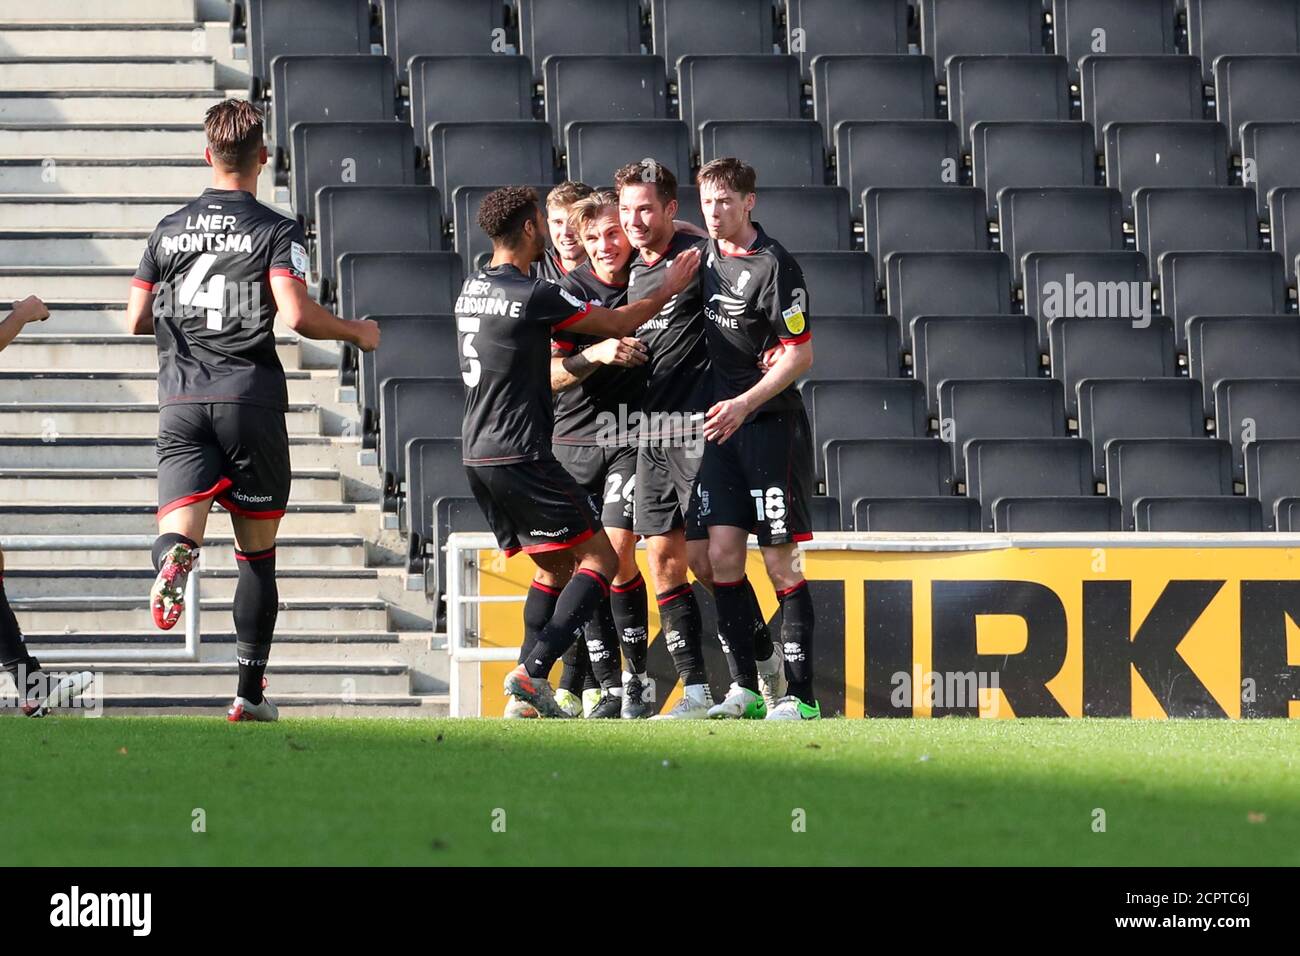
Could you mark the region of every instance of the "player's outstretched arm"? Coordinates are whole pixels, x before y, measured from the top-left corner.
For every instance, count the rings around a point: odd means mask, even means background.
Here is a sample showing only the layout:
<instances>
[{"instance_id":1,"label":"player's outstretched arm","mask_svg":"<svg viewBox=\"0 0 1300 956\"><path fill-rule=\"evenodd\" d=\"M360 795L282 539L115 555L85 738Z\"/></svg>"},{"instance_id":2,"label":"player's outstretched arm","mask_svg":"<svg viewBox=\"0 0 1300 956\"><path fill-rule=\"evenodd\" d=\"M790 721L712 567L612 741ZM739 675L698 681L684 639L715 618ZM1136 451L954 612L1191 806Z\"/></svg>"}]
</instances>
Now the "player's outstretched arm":
<instances>
[{"instance_id":1,"label":"player's outstretched arm","mask_svg":"<svg viewBox=\"0 0 1300 956\"><path fill-rule=\"evenodd\" d=\"M660 312L670 299L685 289L694 279L700 263L700 253L698 249L692 248L676 256L666 271L664 281L653 296L613 310L594 306L581 318L565 327L577 332L619 338L632 335L640 326Z\"/></svg>"},{"instance_id":2,"label":"player's outstretched arm","mask_svg":"<svg viewBox=\"0 0 1300 956\"><path fill-rule=\"evenodd\" d=\"M28 322L41 321L49 317L49 312L42 300L33 295L14 303L12 311L0 322L0 350L4 349L19 333Z\"/></svg>"},{"instance_id":3,"label":"player's outstretched arm","mask_svg":"<svg viewBox=\"0 0 1300 956\"><path fill-rule=\"evenodd\" d=\"M345 320L339 318L311 299L303 283L293 277L276 275L271 278L272 292L279 315L292 330L305 338L316 340L334 340L352 344L365 353L372 351L379 345L380 331L378 324L371 320Z\"/></svg>"},{"instance_id":4,"label":"player's outstretched arm","mask_svg":"<svg viewBox=\"0 0 1300 956\"><path fill-rule=\"evenodd\" d=\"M604 365L634 367L648 362L648 351L644 343L633 337L605 339L574 354L553 356L551 364L551 377L552 393L558 393L570 389L589 377L596 369Z\"/></svg>"}]
</instances>

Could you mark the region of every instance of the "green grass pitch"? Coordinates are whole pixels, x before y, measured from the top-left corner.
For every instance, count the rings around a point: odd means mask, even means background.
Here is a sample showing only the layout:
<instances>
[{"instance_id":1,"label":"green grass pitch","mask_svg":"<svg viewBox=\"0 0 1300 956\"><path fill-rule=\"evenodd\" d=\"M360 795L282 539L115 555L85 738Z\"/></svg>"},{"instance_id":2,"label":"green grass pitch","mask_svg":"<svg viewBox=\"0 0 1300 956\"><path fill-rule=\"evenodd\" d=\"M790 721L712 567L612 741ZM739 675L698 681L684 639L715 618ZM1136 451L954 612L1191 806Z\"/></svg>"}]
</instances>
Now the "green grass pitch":
<instances>
[{"instance_id":1,"label":"green grass pitch","mask_svg":"<svg viewBox=\"0 0 1300 956\"><path fill-rule=\"evenodd\" d=\"M13 865L636 864L831 865L1300 865L1300 721L1132 721L829 720L816 724L484 721L288 720L275 725L230 725L218 718L56 718L0 720L0 764L10 785L0 807L0 860Z\"/></svg>"}]
</instances>

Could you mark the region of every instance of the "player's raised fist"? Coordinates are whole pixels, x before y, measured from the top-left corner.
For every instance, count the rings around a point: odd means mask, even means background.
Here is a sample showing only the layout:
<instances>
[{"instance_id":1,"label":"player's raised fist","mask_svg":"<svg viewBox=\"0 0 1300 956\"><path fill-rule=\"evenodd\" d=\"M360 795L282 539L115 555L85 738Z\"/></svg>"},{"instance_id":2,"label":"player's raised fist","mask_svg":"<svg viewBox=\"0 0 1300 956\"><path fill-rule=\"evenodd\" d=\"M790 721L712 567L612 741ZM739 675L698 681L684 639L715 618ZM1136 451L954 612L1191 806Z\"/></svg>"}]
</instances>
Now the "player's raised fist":
<instances>
[{"instance_id":1,"label":"player's raised fist","mask_svg":"<svg viewBox=\"0 0 1300 956\"><path fill-rule=\"evenodd\" d=\"M32 295L20 301L15 302L13 306L13 314L17 315L22 322L42 321L48 318L50 313L44 302L37 295Z\"/></svg>"},{"instance_id":2,"label":"player's raised fist","mask_svg":"<svg viewBox=\"0 0 1300 956\"><path fill-rule=\"evenodd\" d=\"M377 322L363 319L356 321L354 343L357 348L364 352L373 352L380 344L380 328Z\"/></svg>"},{"instance_id":3,"label":"player's raised fist","mask_svg":"<svg viewBox=\"0 0 1300 956\"><path fill-rule=\"evenodd\" d=\"M666 272L664 286L672 294L677 294L686 288L695 276L700 264L700 251L696 249L689 249L675 257Z\"/></svg>"}]
</instances>

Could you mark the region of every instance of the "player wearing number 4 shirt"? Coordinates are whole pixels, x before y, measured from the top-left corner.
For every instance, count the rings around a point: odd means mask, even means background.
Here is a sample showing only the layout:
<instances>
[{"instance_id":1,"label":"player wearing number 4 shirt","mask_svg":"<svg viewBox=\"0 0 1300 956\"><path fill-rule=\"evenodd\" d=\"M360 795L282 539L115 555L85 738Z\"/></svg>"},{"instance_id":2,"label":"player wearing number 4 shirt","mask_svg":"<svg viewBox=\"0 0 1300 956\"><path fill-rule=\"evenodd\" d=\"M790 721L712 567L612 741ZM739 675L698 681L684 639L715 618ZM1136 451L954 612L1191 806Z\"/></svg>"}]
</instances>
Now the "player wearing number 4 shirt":
<instances>
[{"instance_id":1,"label":"player wearing number 4 shirt","mask_svg":"<svg viewBox=\"0 0 1300 956\"><path fill-rule=\"evenodd\" d=\"M699 254L678 257L659 294L636 304L610 309L582 301L558 286L528 276L529 267L544 253L546 226L535 191L527 187L505 187L484 197L477 222L494 244L491 264L466 280L456 304L460 365L466 389L462 450L470 486L504 553L527 552L538 566L535 585L559 592L551 615L537 627L525 629L535 637L523 645L519 664L506 678L504 691L518 703L530 705L543 717L564 717L549 682L549 673L606 598L619 563L588 492L558 463L551 450L554 416L551 382L551 338L562 329L614 338L629 335L695 277Z\"/></svg>"},{"instance_id":2,"label":"player wearing number 4 shirt","mask_svg":"<svg viewBox=\"0 0 1300 956\"><path fill-rule=\"evenodd\" d=\"M749 217L757 199L755 170L730 157L706 163L698 175L702 209L710 236L701 277L715 395L705 421L706 448L699 475L699 515L709 532L709 554L714 573L720 639L728 651L733 686L725 699L709 711L712 718L812 719L820 715L812 690L813 605L798 561L797 542L811 538L812 450L809 423L794 382L812 367L812 337L804 277L794 258ZM787 690L770 709L759 692L755 639L763 625L745 571L748 537L756 533L764 562L782 607L781 641ZM765 374L759 367L765 354L777 348L780 356Z\"/></svg>"},{"instance_id":3,"label":"player wearing number 4 shirt","mask_svg":"<svg viewBox=\"0 0 1300 956\"><path fill-rule=\"evenodd\" d=\"M213 170L213 186L191 203L162 220L150 238L132 284L126 319L131 333L155 335L159 357L158 535L152 551L157 576L149 599L156 625L169 630L181 618L187 578L198 556L213 499L231 514L237 545L238 582L233 600L240 682L229 720L275 720L279 712L261 693L279 604L275 575L275 539L290 489L289 444L284 420L288 388L276 350L274 322L278 314L301 337L349 342L366 352L378 346L379 331L376 323L341 321L310 299L306 287L308 259L302 228L255 200L258 173L267 160L261 113L247 101L227 100L207 110L205 158Z\"/></svg>"}]
</instances>

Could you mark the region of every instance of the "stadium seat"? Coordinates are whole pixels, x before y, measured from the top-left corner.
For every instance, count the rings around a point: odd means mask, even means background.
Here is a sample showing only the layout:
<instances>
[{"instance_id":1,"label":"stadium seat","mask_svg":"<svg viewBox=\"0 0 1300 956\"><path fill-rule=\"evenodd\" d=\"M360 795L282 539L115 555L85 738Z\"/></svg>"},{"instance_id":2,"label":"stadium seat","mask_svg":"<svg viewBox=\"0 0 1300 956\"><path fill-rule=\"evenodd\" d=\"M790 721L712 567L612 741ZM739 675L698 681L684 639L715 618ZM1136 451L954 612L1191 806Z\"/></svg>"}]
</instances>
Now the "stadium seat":
<instances>
[{"instance_id":1,"label":"stadium seat","mask_svg":"<svg viewBox=\"0 0 1300 956\"><path fill-rule=\"evenodd\" d=\"M826 161L822 131L814 120L714 120L703 123L700 132L700 165L720 157L743 157L756 171L758 184L768 186L821 186L826 184Z\"/></svg>"},{"instance_id":2,"label":"stadium seat","mask_svg":"<svg viewBox=\"0 0 1300 956\"><path fill-rule=\"evenodd\" d=\"M1185 378L1157 378L1139 379L1101 378L1081 380L1077 386L1079 436L1090 441L1094 454L1093 468L1100 479L1105 469L1105 449L1111 440L1138 438L1206 438L1205 420L1198 382Z\"/></svg>"},{"instance_id":3,"label":"stadium seat","mask_svg":"<svg viewBox=\"0 0 1300 956\"><path fill-rule=\"evenodd\" d=\"M979 251L989 249L988 228L985 198L982 190L969 187L886 187L865 189L863 198L866 248L873 256L879 276L883 278L887 256L899 252L952 251Z\"/></svg>"},{"instance_id":4,"label":"stadium seat","mask_svg":"<svg viewBox=\"0 0 1300 956\"><path fill-rule=\"evenodd\" d=\"M937 82L943 82L945 64L953 55L1001 55L1038 54L1043 52L1044 13L1042 0L919 0L921 49L934 60Z\"/></svg>"},{"instance_id":5,"label":"stadium seat","mask_svg":"<svg viewBox=\"0 0 1300 956\"><path fill-rule=\"evenodd\" d=\"M1239 151L1241 126L1248 122L1291 121L1300 115L1300 55L1280 56L1220 56L1214 64L1217 116L1228 130L1231 149Z\"/></svg>"},{"instance_id":6,"label":"stadium seat","mask_svg":"<svg viewBox=\"0 0 1300 956\"><path fill-rule=\"evenodd\" d=\"M691 223L703 230L706 229L701 208L698 188L694 186L686 186L678 184L678 207L676 218ZM799 246L785 241L783 236L780 240L787 249L800 248ZM763 192L760 187L759 201L761 201ZM847 210L847 199L844 203Z\"/></svg>"},{"instance_id":7,"label":"stadium seat","mask_svg":"<svg viewBox=\"0 0 1300 956\"><path fill-rule=\"evenodd\" d=\"M1066 437L1063 388L1055 380L1026 378L1001 380L967 380L949 379L939 384L939 431L941 439L951 443L955 474L961 479L964 474L964 455L967 441L988 438L1035 438Z\"/></svg>"},{"instance_id":8,"label":"stadium seat","mask_svg":"<svg viewBox=\"0 0 1300 956\"><path fill-rule=\"evenodd\" d=\"M1217 437L1228 441L1233 448L1235 473L1240 480L1244 473L1244 447L1251 442L1268 439L1300 439L1300 379L1251 378L1247 379L1220 379L1214 386L1214 418Z\"/></svg>"},{"instance_id":9,"label":"stadium seat","mask_svg":"<svg viewBox=\"0 0 1300 956\"><path fill-rule=\"evenodd\" d=\"M1043 188L1005 188L999 195L999 223L1001 244L1011 261L1014 275L1019 278L1026 254L1035 253L1121 251L1124 247L1122 199L1116 190L1090 186L1055 186Z\"/></svg>"},{"instance_id":10,"label":"stadium seat","mask_svg":"<svg viewBox=\"0 0 1300 956\"><path fill-rule=\"evenodd\" d=\"M1189 497L1233 495L1232 453L1226 442L1210 438L1136 438L1111 441L1105 448L1107 494L1120 500L1126 530L1134 530L1134 502L1143 497Z\"/></svg>"},{"instance_id":11,"label":"stadium seat","mask_svg":"<svg viewBox=\"0 0 1300 956\"><path fill-rule=\"evenodd\" d=\"M848 194L843 188L829 186L811 187L759 186L753 218L762 223L769 234L786 248L819 251L849 251L852 247L852 240ZM685 206L685 196L679 188L679 206ZM696 210L698 214L698 191L694 191ZM679 213L679 218L689 218Z\"/></svg>"},{"instance_id":12,"label":"stadium seat","mask_svg":"<svg viewBox=\"0 0 1300 956\"><path fill-rule=\"evenodd\" d=\"M462 186L456 189L453 195L453 232L455 248L462 260L466 274L475 271L491 259L492 243L477 225L478 210L482 200L499 185L482 186ZM543 207L552 184L530 184L536 192Z\"/></svg>"},{"instance_id":13,"label":"stadium seat","mask_svg":"<svg viewBox=\"0 0 1300 956\"><path fill-rule=\"evenodd\" d=\"M429 129L429 159L432 181L440 189L444 202L444 215L450 218L455 190L460 186L499 183L528 183L554 181L554 160L550 128L544 121L522 121L435 123Z\"/></svg>"},{"instance_id":14,"label":"stadium seat","mask_svg":"<svg viewBox=\"0 0 1300 956\"><path fill-rule=\"evenodd\" d=\"M735 54L731 55L685 55L677 64L680 116L687 124L698 148L701 124L710 120L765 120L801 118L801 83L798 60L790 56Z\"/></svg>"},{"instance_id":15,"label":"stadium seat","mask_svg":"<svg viewBox=\"0 0 1300 956\"><path fill-rule=\"evenodd\" d=\"M741 54L772 54L774 47L774 12L771 0L709 0L708 4L694 0L650 0L651 29L654 52L663 57L670 70L686 55Z\"/></svg>"},{"instance_id":16,"label":"stadium seat","mask_svg":"<svg viewBox=\"0 0 1300 956\"><path fill-rule=\"evenodd\" d=\"M951 453L943 441L930 438L835 440L827 446L827 493L840 500L843 527L853 528L853 503L862 498L889 498L936 497L952 495Z\"/></svg>"},{"instance_id":17,"label":"stadium seat","mask_svg":"<svg viewBox=\"0 0 1300 956\"><path fill-rule=\"evenodd\" d=\"M1012 438L972 439L964 449L967 496L979 502L984 530L994 531L994 504L1003 498L1088 497L1094 492L1090 447L1085 440L1064 437Z\"/></svg>"},{"instance_id":18,"label":"stadium seat","mask_svg":"<svg viewBox=\"0 0 1300 956\"><path fill-rule=\"evenodd\" d=\"M809 298L809 305L815 316L828 315L870 315L880 312L876 294L875 271L870 255L862 252L812 252L794 251L793 255L803 271Z\"/></svg>"},{"instance_id":19,"label":"stadium seat","mask_svg":"<svg viewBox=\"0 0 1300 956\"><path fill-rule=\"evenodd\" d=\"M1177 252L1166 252L1159 265L1162 312L1173 319L1176 338L1181 346L1187 333L1187 319L1197 315L1277 315L1287 311L1288 298L1281 256L1271 252Z\"/></svg>"},{"instance_id":20,"label":"stadium seat","mask_svg":"<svg viewBox=\"0 0 1300 956\"><path fill-rule=\"evenodd\" d=\"M318 298L323 302L332 300L336 283L338 257L348 252L441 251L443 242L442 205L436 188L427 186L327 186L316 193L317 223L316 259L321 291Z\"/></svg>"},{"instance_id":21,"label":"stadium seat","mask_svg":"<svg viewBox=\"0 0 1300 956\"><path fill-rule=\"evenodd\" d=\"M1182 0L1186 9L1188 53L1201 59L1204 83L1212 83L1214 62L1220 55L1276 54L1300 54L1300 9L1293 0Z\"/></svg>"},{"instance_id":22,"label":"stadium seat","mask_svg":"<svg viewBox=\"0 0 1300 956\"><path fill-rule=\"evenodd\" d=\"M567 125L564 139L568 179L595 184L612 184L615 171L630 161L628 157L653 158L661 165L671 170L680 182L689 181L691 168L691 136L686 124L678 120L662 119L658 120L575 121Z\"/></svg>"},{"instance_id":23,"label":"stadium seat","mask_svg":"<svg viewBox=\"0 0 1300 956\"><path fill-rule=\"evenodd\" d=\"M1300 378L1300 319L1293 315L1264 315L1248 316L1232 315L1195 315L1187 323L1187 351L1189 375L1201 382L1206 416L1213 416L1216 386L1223 380L1287 378Z\"/></svg>"},{"instance_id":24,"label":"stadium seat","mask_svg":"<svg viewBox=\"0 0 1300 956\"><path fill-rule=\"evenodd\" d=\"M421 573L424 565L419 559L431 538L434 522L433 503L436 498L450 495L467 496L472 495L462 458L462 443L460 438L438 438L416 437L408 440L404 448L405 488L399 503L399 528L406 531L408 538L408 572Z\"/></svg>"},{"instance_id":25,"label":"stadium seat","mask_svg":"<svg viewBox=\"0 0 1300 956\"><path fill-rule=\"evenodd\" d=\"M991 122L976 124L972 132L972 156L973 184L985 191L989 218L997 218L999 204L999 195L1004 189L1038 187L1095 187L1097 182L1096 158L1092 133L1087 124L1074 122ZM1070 251L1082 251L1085 246L1074 246Z\"/></svg>"},{"instance_id":26,"label":"stadium seat","mask_svg":"<svg viewBox=\"0 0 1300 956\"><path fill-rule=\"evenodd\" d=\"M424 566L426 592L434 603L435 627L445 631L445 608L441 602L446 588L446 558L443 552L450 533L489 533L491 529L476 499L471 496L442 495L435 498L432 503L433 521L427 559Z\"/></svg>"},{"instance_id":27,"label":"stadium seat","mask_svg":"<svg viewBox=\"0 0 1300 956\"><path fill-rule=\"evenodd\" d=\"M1212 121L1172 122L1112 123L1105 128L1105 161L1107 185L1119 189L1124 199L1126 212L1131 214L1133 193L1139 188L1158 186L1230 186L1227 136L1223 125Z\"/></svg>"},{"instance_id":28,"label":"stadium seat","mask_svg":"<svg viewBox=\"0 0 1300 956\"><path fill-rule=\"evenodd\" d=\"M849 192L856 221L863 219L862 194L867 187L902 187L956 185L961 181L962 153L957 129L952 123L942 120L843 120L834 129L837 182Z\"/></svg>"},{"instance_id":29,"label":"stadium seat","mask_svg":"<svg viewBox=\"0 0 1300 956\"><path fill-rule=\"evenodd\" d=\"M273 59L282 55L368 54L371 50L371 4L365 0L340 0L326 5L307 0L244 0L250 75L249 98L256 101L264 98L271 81Z\"/></svg>"},{"instance_id":30,"label":"stadium seat","mask_svg":"<svg viewBox=\"0 0 1300 956\"><path fill-rule=\"evenodd\" d=\"M1113 122L1196 121L1205 119L1205 110L1200 65L1196 58L1183 56L1133 56L1089 55L1081 61L1079 82L1083 119L1094 127L1096 152L1104 151L1106 126Z\"/></svg>"},{"instance_id":31,"label":"stadium seat","mask_svg":"<svg viewBox=\"0 0 1300 956\"><path fill-rule=\"evenodd\" d=\"M298 122L365 122L394 120L397 112L395 76L392 61L386 56L359 55L351 56L278 56L272 66L274 89L266 135L279 154L281 169L292 127Z\"/></svg>"},{"instance_id":32,"label":"stadium seat","mask_svg":"<svg viewBox=\"0 0 1300 956\"><path fill-rule=\"evenodd\" d=\"M993 514L993 531L1001 533L1036 533L1047 532L1106 533L1123 531L1123 525L1119 502L1114 498L1098 496L1076 497L1003 497L995 500Z\"/></svg>"},{"instance_id":33,"label":"stadium seat","mask_svg":"<svg viewBox=\"0 0 1300 956\"><path fill-rule=\"evenodd\" d=\"M911 321L919 315L972 314L1004 315L1011 313L1011 270L1006 256L999 252L930 252L912 253L892 253L886 268L887 311L898 321L904 349L910 349Z\"/></svg>"},{"instance_id":34,"label":"stadium seat","mask_svg":"<svg viewBox=\"0 0 1300 956\"><path fill-rule=\"evenodd\" d=\"M936 118L936 93L932 62L926 56L873 56L824 54L815 57L812 63L812 79L814 116L825 130L828 148L834 147L835 129L844 120L887 120L932 119Z\"/></svg>"},{"instance_id":35,"label":"stadium seat","mask_svg":"<svg viewBox=\"0 0 1300 956\"><path fill-rule=\"evenodd\" d=\"M1268 197L1271 241L1273 249L1281 255L1288 284L1296 282L1296 259L1300 252L1300 187L1279 187L1272 188Z\"/></svg>"},{"instance_id":36,"label":"stadium seat","mask_svg":"<svg viewBox=\"0 0 1300 956\"><path fill-rule=\"evenodd\" d=\"M914 375L925 384L927 401L931 412L937 412L939 383L949 379L994 379L1037 378L1040 371L1040 355L1036 325L1032 319L1022 315L922 315L912 319L910 336Z\"/></svg>"},{"instance_id":37,"label":"stadium seat","mask_svg":"<svg viewBox=\"0 0 1300 956\"><path fill-rule=\"evenodd\" d=\"M1151 320L1152 304L1145 257L1136 252L1029 252L1022 257L1024 311L1038 320L1041 346L1047 347L1049 322L1059 317L1124 319L1130 323L1144 324Z\"/></svg>"},{"instance_id":38,"label":"stadium seat","mask_svg":"<svg viewBox=\"0 0 1300 956\"><path fill-rule=\"evenodd\" d=\"M835 499L828 496L815 495L810 497L810 507L813 529L814 533L831 532L842 532L841 516L839 502Z\"/></svg>"},{"instance_id":39,"label":"stadium seat","mask_svg":"<svg viewBox=\"0 0 1300 956\"><path fill-rule=\"evenodd\" d=\"M379 422L380 383L385 379L415 377L454 378L460 374L454 316L425 314L368 314L360 317L379 323L384 347L359 356L357 382L358 400L361 412L363 448L376 448Z\"/></svg>"},{"instance_id":40,"label":"stadium seat","mask_svg":"<svg viewBox=\"0 0 1300 956\"><path fill-rule=\"evenodd\" d=\"M292 130L292 169L290 179L290 194L292 207L305 227L314 229L315 195L320 189L329 186L395 186L416 184L416 152L409 126L399 120L371 123L299 123Z\"/></svg>"},{"instance_id":41,"label":"stadium seat","mask_svg":"<svg viewBox=\"0 0 1300 956\"><path fill-rule=\"evenodd\" d=\"M526 58L485 54L457 56L424 56L413 58L409 63L410 113L415 135L423 150L428 151L428 130L433 123L533 119L532 69ZM457 91L455 96L445 94L449 90Z\"/></svg>"},{"instance_id":42,"label":"stadium seat","mask_svg":"<svg viewBox=\"0 0 1300 956\"><path fill-rule=\"evenodd\" d=\"M1084 379L1174 377L1179 373L1175 353L1175 339L1171 320L1164 316L1153 316L1146 325L1136 325L1131 320L1065 317L1052 318L1048 323L1052 376L1064 384L1067 414L1078 417L1078 384Z\"/></svg>"},{"instance_id":43,"label":"stadium seat","mask_svg":"<svg viewBox=\"0 0 1300 956\"><path fill-rule=\"evenodd\" d=\"M1261 504L1261 508L1266 526L1265 530L1275 530L1283 532L1295 532L1300 531L1300 497L1279 498L1274 506L1275 524L1267 509Z\"/></svg>"},{"instance_id":44,"label":"stadium seat","mask_svg":"<svg viewBox=\"0 0 1300 956\"><path fill-rule=\"evenodd\" d=\"M1269 194L1275 188L1285 187L1299 180L1295 171L1300 160L1300 121L1287 122L1250 122L1242 124L1241 131L1242 174L1243 184L1255 189L1260 219L1266 220L1270 217Z\"/></svg>"},{"instance_id":45,"label":"stadium seat","mask_svg":"<svg viewBox=\"0 0 1300 956\"><path fill-rule=\"evenodd\" d=\"M520 53L529 58L534 67L536 78L541 79L547 58L556 55L622 56L641 53L640 10L638 0L517 0Z\"/></svg>"},{"instance_id":46,"label":"stadium seat","mask_svg":"<svg viewBox=\"0 0 1300 956\"><path fill-rule=\"evenodd\" d=\"M859 498L853 502L854 530L860 532L948 533L977 532L981 530L979 503L969 497L948 496L942 497L877 499Z\"/></svg>"},{"instance_id":47,"label":"stadium seat","mask_svg":"<svg viewBox=\"0 0 1300 956\"><path fill-rule=\"evenodd\" d=\"M668 115L667 80L663 63L659 57L647 55L597 56L564 55L547 57L543 69L545 80L545 113L556 142L562 142L565 129L570 122L579 121L665 119Z\"/></svg>"},{"instance_id":48,"label":"stadium seat","mask_svg":"<svg viewBox=\"0 0 1300 956\"><path fill-rule=\"evenodd\" d=\"M1220 496L1178 497L1141 497L1134 502L1135 530L1139 532L1200 532L1209 533L1258 532L1264 530L1260 503L1254 498Z\"/></svg>"},{"instance_id":49,"label":"stadium seat","mask_svg":"<svg viewBox=\"0 0 1300 956\"><path fill-rule=\"evenodd\" d=\"M1149 56L1170 55L1176 52L1176 27L1175 0L1052 0L1054 51L1068 60L1073 80L1080 78L1080 59L1091 55L1116 56Z\"/></svg>"},{"instance_id":50,"label":"stadium seat","mask_svg":"<svg viewBox=\"0 0 1300 956\"><path fill-rule=\"evenodd\" d=\"M894 378L889 379L835 380L814 379L803 384L802 393L813 429L815 470L818 479L825 479L827 466L827 444L833 440L880 438L926 438L928 422L924 392L921 382Z\"/></svg>"},{"instance_id":51,"label":"stadium seat","mask_svg":"<svg viewBox=\"0 0 1300 956\"><path fill-rule=\"evenodd\" d=\"M1266 530L1289 530L1296 525L1288 524L1279 527L1280 505L1284 500L1300 498L1300 439L1265 439L1245 444L1246 494L1260 501ZM1287 513L1300 520L1300 510L1289 504Z\"/></svg>"},{"instance_id":52,"label":"stadium seat","mask_svg":"<svg viewBox=\"0 0 1300 956\"><path fill-rule=\"evenodd\" d=\"M815 357L810 375L830 379L875 378L898 378L901 367L897 325L890 317L878 315L829 316L814 313L813 326Z\"/></svg>"},{"instance_id":53,"label":"stadium seat","mask_svg":"<svg viewBox=\"0 0 1300 956\"><path fill-rule=\"evenodd\" d=\"M784 0L781 4L785 9L787 49L799 57L805 78L809 77L812 58L822 54L907 54L909 47L909 22L910 8L908 0L874 0L865 3L860 0Z\"/></svg>"},{"instance_id":54,"label":"stadium seat","mask_svg":"<svg viewBox=\"0 0 1300 956\"><path fill-rule=\"evenodd\" d=\"M410 83L413 97L414 91L412 59L418 57L512 59L501 55L506 48L505 5L498 0L382 0L384 50L394 59L399 83ZM470 103L485 92L470 86L453 85L443 88L457 91L455 96L446 99L460 99L462 104ZM466 119L515 118L506 116L481 115L462 117ZM448 121L463 118L447 116ZM415 128L428 128L426 123Z\"/></svg>"},{"instance_id":55,"label":"stadium seat","mask_svg":"<svg viewBox=\"0 0 1300 956\"><path fill-rule=\"evenodd\" d=\"M458 256L449 252L352 252L339 257L339 316L350 319L376 314L451 313L462 284L464 272Z\"/></svg>"},{"instance_id":56,"label":"stadium seat","mask_svg":"<svg viewBox=\"0 0 1300 956\"><path fill-rule=\"evenodd\" d=\"M954 56L947 63L948 113L957 126L965 148L971 149L973 125L982 122L1067 121L1071 119L1071 109L1068 70L1064 59L1056 56L1030 55L1026 56Z\"/></svg>"},{"instance_id":57,"label":"stadium seat","mask_svg":"<svg viewBox=\"0 0 1300 956\"><path fill-rule=\"evenodd\" d=\"M1137 249L1151 262L1159 263L1161 255L1168 251L1240 251L1259 250L1261 242L1255 198L1251 190L1240 187L1159 187L1138 189L1134 197L1134 225Z\"/></svg>"},{"instance_id":58,"label":"stadium seat","mask_svg":"<svg viewBox=\"0 0 1300 956\"><path fill-rule=\"evenodd\" d=\"M464 383L459 379L420 378L387 378L380 383L380 424L378 448L384 495L384 511L396 512L399 491L406 478L405 447L412 438L460 438L464 406Z\"/></svg>"}]
</instances>

